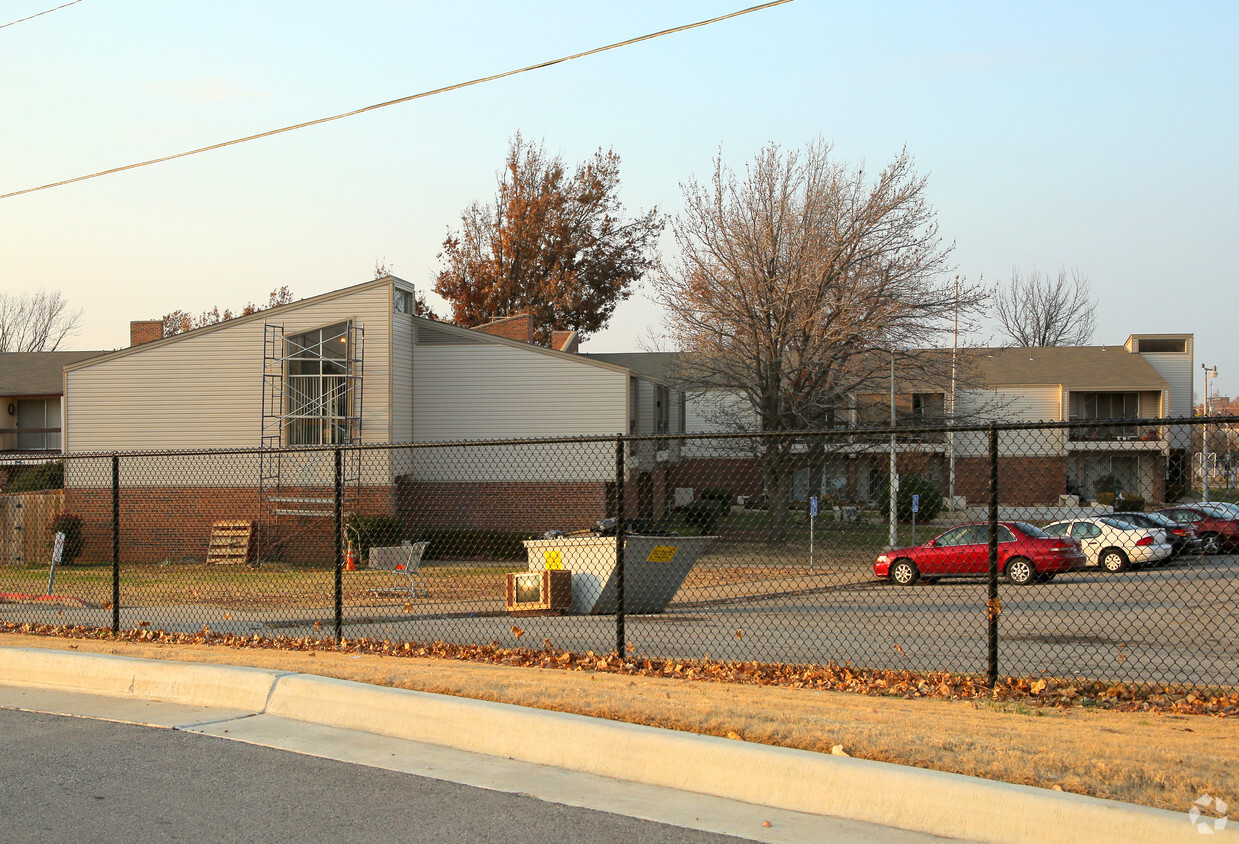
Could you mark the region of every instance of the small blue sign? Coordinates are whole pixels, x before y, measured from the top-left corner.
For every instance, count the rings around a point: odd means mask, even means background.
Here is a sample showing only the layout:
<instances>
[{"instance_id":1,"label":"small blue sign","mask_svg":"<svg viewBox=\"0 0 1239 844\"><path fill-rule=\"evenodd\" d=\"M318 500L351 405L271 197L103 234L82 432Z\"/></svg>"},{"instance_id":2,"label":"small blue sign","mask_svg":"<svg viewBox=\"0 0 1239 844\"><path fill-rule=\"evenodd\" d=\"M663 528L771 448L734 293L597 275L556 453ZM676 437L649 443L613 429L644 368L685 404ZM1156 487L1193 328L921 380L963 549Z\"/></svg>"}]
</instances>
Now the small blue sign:
<instances>
[{"instance_id":1,"label":"small blue sign","mask_svg":"<svg viewBox=\"0 0 1239 844\"><path fill-rule=\"evenodd\" d=\"M912 512L915 513L919 512L919 494L912 494Z\"/></svg>"},{"instance_id":2,"label":"small blue sign","mask_svg":"<svg viewBox=\"0 0 1239 844\"><path fill-rule=\"evenodd\" d=\"M818 497L814 496L810 498L810 513L811 517L817 517L818 513Z\"/></svg>"}]
</instances>

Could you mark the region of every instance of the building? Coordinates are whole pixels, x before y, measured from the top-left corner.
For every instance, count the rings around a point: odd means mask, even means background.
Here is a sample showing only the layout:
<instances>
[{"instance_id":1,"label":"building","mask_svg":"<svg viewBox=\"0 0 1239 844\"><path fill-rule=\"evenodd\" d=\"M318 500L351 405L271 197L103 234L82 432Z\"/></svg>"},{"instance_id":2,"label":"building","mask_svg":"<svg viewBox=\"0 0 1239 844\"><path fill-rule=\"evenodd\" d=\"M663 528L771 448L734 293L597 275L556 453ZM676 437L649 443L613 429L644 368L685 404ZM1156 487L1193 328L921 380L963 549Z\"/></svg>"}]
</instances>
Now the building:
<instances>
[{"instance_id":1,"label":"building","mask_svg":"<svg viewBox=\"0 0 1239 844\"><path fill-rule=\"evenodd\" d=\"M0 353L0 419L0 488L26 467L60 454L62 446L63 367L102 354L96 351L55 351L51 352Z\"/></svg>"},{"instance_id":2,"label":"building","mask_svg":"<svg viewBox=\"0 0 1239 844\"><path fill-rule=\"evenodd\" d=\"M949 350L923 350L919 356L939 358L938 378L907 377L899 366L890 379L876 379L870 388L858 390L831 416L832 427L857 430L829 445L820 463L822 476L815 485L806 466L797 471L791 493L794 501L818 494L854 501L871 501L886 488L890 455L889 435L866 435L864 427L889 428L893 403L897 427L998 422L1091 422L1089 426L1051 430L1003 432L999 444L1003 475L1022 479L999 490L1005 504L1058 503L1065 494L1088 500L1116 488L1152 501L1166 500L1167 489L1186 480L1192 446L1191 432L1185 427L1140 427L1132 420L1192 416L1194 337L1190 334L1142 334L1130 336L1122 346L969 349L959 352L956 382L952 390ZM988 435L927 431L897 435L898 470L926 475L944 494L975 502L988 498ZM684 487L727 486L740 495L756 495L764 491L760 465L745 444L707 441L688 446L673 473L679 501L687 498ZM687 433L706 433L753 429L754 416L734 391L719 389L690 394L684 417ZM626 355L625 365L656 372L674 385L675 355L661 354L643 362Z\"/></svg>"},{"instance_id":3,"label":"building","mask_svg":"<svg viewBox=\"0 0 1239 844\"><path fill-rule=\"evenodd\" d=\"M412 315L413 286L395 277L386 277L74 363L65 368L66 401L63 442L66 453L234 449L234 454L123 459L120 482L133 515L124 545L130 559L162 559L171 549L202 545L214 520L251 517L263 526L267 543L285 559L316 560L329 540L334 474L331 447L388 443L454 443L433 449L348 449L343 467L351 511L396 515L419 528L445 526L514 531L586 526L607 515L615 474L614 441L584 443L572 448L475 444L506 439L654 433L659 412L643 403L662 394L666 386L621 365L575 354L575 333L559 332L556 350L533 345L530 317L521 315L472 330ZM110 474L92 460L71 460L66 468L66 507L87 514L110 507ZM636 454L632 468L639 481L634 506L655 516L663 511L664 471L657 454ZM277 454L254 449L301 446L308 450Z\"/></svg>"}]
</instances>

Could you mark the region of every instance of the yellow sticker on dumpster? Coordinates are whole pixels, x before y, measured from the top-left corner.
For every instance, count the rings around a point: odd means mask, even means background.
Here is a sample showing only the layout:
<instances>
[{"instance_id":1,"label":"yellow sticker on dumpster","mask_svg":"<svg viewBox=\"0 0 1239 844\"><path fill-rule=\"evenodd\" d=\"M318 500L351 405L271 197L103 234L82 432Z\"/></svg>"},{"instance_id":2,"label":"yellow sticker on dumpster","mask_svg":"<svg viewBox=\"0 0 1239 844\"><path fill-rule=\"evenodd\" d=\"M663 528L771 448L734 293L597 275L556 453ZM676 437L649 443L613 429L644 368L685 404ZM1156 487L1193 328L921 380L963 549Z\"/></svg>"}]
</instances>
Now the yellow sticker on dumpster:
<instances>
[{"instance_id":1,"label":"yellow sticker on dumpster","mask_svg":"<svg viewBox=\"0 0 1239 844\"><path fill-rule=\"evenodd\" d=\"M649 562L665 563L670 562L678 551L678 546L670 546L656 545L651 551L647 558Z\"/></svg>"},{"instance_id":2,"label":"yellow sticker on dumpster","mask_svg":"<svg viewBox=\"0 0 1239 844\"><path fill-rule=\"evenodd\" d=\"M546 570L563 570L562 551L557 549L548 549L544 551L544 562Z\"/></svg>"}]
</instances>

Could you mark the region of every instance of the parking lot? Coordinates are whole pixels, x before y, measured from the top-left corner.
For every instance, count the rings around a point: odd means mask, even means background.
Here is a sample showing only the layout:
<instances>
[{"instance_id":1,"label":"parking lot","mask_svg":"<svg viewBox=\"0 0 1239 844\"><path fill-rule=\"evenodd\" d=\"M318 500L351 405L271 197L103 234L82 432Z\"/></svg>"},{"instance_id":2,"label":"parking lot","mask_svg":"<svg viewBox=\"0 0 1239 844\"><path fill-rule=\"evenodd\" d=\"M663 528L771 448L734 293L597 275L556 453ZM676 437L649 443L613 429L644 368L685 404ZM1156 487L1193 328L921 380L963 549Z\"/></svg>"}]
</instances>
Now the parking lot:
<instances>
[{"instance_id":1,"label":"parking lot","mask_svg":"<svg viewBox=\"0 0 1239 844\"><path fill-rule=\"evenodd\" d=\"M627 616L625 633L632 655L791 663L851 663L857 667L981 673L986 667L986 586L983 580L948 580L902 588L851 573L779 580L776 595L753 589L733 598L673 603L664 614ZM1092 570L1061 576L1051 583L1019 587L1000 581L999 673L1075 677L1109 681L1239 685L1239 556L1194 557L1165 567L1110 574ZM547 640L556 648L607 653L615 648L615 616L513 616L477 605L430 604L413 610L397 605L346 608L344 637L539 647ZM207 625L212 631L262 636L329 637L334 629L329 607L232 611L217 605L123 607L120 626L193 633ZM0 607L0 618L38 623L110 626L111 612L101 608L12 605Z\"/></svg>"}]
</instances>

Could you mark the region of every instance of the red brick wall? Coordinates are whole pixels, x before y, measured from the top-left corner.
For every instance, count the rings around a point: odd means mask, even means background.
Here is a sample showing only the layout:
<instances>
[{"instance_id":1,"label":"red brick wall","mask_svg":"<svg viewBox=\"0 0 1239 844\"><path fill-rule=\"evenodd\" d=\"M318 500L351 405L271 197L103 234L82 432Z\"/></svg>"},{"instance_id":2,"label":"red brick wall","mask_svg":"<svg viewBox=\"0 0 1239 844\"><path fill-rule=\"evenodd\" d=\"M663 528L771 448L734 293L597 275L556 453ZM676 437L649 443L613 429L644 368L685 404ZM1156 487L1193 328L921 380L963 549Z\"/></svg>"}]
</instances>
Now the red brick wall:
<instances>
[{"instance_id":1,"label":"red brick wall","mask_svg":"<svg viewBox=\"0 0 1239 844\"><path fill-rule=\"evenodd\" d=\"M1059 496L1066 493L1066 458L1062 456L1039 457L999 457L999 502L1005 505L1024 506L1038 504L1058 504ZM989 501L989 457L956 457L956 494L964 497L970 505L978 505Z\"/></svg>"},{"instance_id":2,"label":"red brick wall","mask_svg":"<svg viewBox=\"0 0 1239 844\"><path fill-rule=\"evenodd\" d=\"M752 458L692 458L683 460L670 469L671 487L692 487L698 496L703 489L711 487L725 487L731 489L735 496L756 496L762 493L764 485L760 462Z\"/></svg>"},{"instance_id":3,"label":"red brick wall","mask_svg":"<svg viewBox=\"0 0 1239 844\"><path fill-rule=\"evenodd\" d=\"M258 524L261 558L301 565L331 565L334 559L334 530L331 517L273 516L270 505L261 506L256 488L184 487L123 487L120 491L120 550L122 563L146 563L192 559L205 561L212 524L223 519L250 519ZM106 561L112 558L112 489L66 489L65 509L83 517L84 547L83 560ZM356 503L349 506L347 511L373 515L395 514L393 489L389 487L363 488ZM284 489L281 494L291 497L331 497L331 489Z\"/></svg>"},{"instance_id":4,"label":"red brick wall","mask_svg":"<svg viewBox=\"0 0 1239 844\"><path fill-rule=\"evenodd\" d=\"M147 320L145 321L131 321L130 325L131 339L131 347L163 338L163 320Z\"/></svg>"},{"instance_id":5,"label":"red brick wall","mask_svg":"<svg viewBox=\"0 0 1239 844\"><path fill-rule=\"evenodd\" d=\"M607 515L607 484L598 482L431 482L403 481L398 483L396 493L396 509L413 530L424 528L467 528L519 532L542 532L552 529L568 530L585 529Z\"/></svg>"},{"instance_id":6,"label":"red brick wall","mask_svg":"<svg viewBox=\"0 0 1239 844\"><path fill-rule=\"evenodd\" d=\"M474 330L509 339L532 344L534 327L532 316L528 314L519 314L474 327Z\"/></svg>"}]
</instances>

